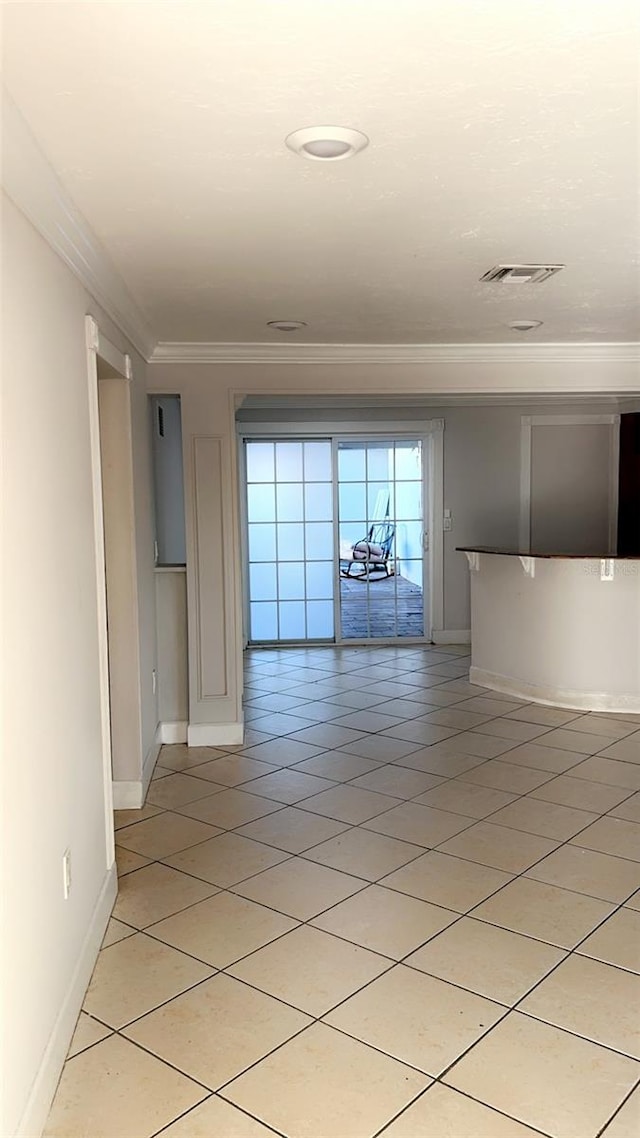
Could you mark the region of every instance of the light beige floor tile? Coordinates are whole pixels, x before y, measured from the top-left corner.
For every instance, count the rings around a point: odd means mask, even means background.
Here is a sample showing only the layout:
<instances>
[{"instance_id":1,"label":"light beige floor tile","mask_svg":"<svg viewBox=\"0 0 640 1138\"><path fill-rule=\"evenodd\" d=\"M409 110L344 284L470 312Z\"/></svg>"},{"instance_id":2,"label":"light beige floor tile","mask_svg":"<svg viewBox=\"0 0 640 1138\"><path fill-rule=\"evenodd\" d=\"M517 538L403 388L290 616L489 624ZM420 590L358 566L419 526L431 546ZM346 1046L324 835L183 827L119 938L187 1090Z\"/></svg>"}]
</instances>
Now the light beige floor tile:
<instances>
[{"instance_id":1,"label":"light beige floor tile","mask_svg":"<svg viewBox=\"0 0 640 1138\"><path fill-rule=\"evenodd\" d=\"M440 847L442 852L448 854L512 873L520 873L557 847L556 841L520 831L511 830L503 826L494 825L487 821L481 821L447 841Z\"/></svg>"},{"instance_id":2,"label":"light beige floor tile","mask_svg":"<svg viewBox=\"0 0 640 1138\"><path fill-rule=\"evenodd\" d=\"M379 1138L539 1138L539 1133L441 1084L434 1084L419 1099L402 1113L398 1119L382 1132ZM171 1127L167 1134L173 1133Z\"/></svg>"},{"instance_id":3,"label":"light beige floor tile","mask_svg":"<svg viewBox=\"0 0 640 1138\"><path fill-rule=\"evenodd\" d=\"M162 1132L161 1138L220 1138L273 1138L274 1132L246 1114L217 1095L212 1096Z\"/></svg>"},{"instance_id":4,"label":"light beige floor tile","mask_svg":"<svg viewBox=\"0 0 640 1138\"><path fill-rule=\"evenodd\" d=\"M418 744L424 747L450 739L459 734L456 729L442 727L415 719L405 721L392 728L387 729L384 733L384 738L398 739Z\"/></svg>"},{"instance_id":5,"label":"light beige floor tile","mask_svg":"<svg viewBox=\"0 0 640 1138\"><path fill-rule=\"evenodd\" d=\"M290 737L270 739L261 743L246 747L242 753L244 757L277 765L278 767L296 764L306 759L323 752L326 747L296 741Z\"/></svg>"},{"instance_id":6,"label":"light beige floor tile","mask_svg":"<svg viewBox=\"0 0 640 1138\"><path fill-rule=\"evenodd\" d=\"M364 733L361 729L355 730L345 727L340 727L333 724L320 724L306 725L290 737L295 741L320 747L324 749L343 749L348 750L351 743L356 741Z\"/></svg>"},{"instance_id":7,"label":"light beige floor tile","mask_svg":"<svg viewBox=\"0 0 640 1138\"><path fill-rule=\"evenodd\" d=\"M475 728L476 732L482 734L491 734L495 737L510 739L516 742L525 743L537 738L546 732L548 728L539 724L528 723L505 717L486 721Z\"/></svg>"},{"instance_id":8,"label":"light beige floor tile","mask_svg":"<svg viewBox=\"0 0 640 1138\"><path fill-rule=\"evenodd\" d=\"M380 882L385 886L463 914L511 880L512 875L498 870L450 856L436 851L429 851L424 856L392 873Z\"/></svg>"},{"instance_id":9,"label":"light beige floor tile","mask_svg":"<svg viewBox=\"0 0 640 1138\"><path fill-rule=\"evenodd\" d=\"M256 820L238 829L237 833L290 853L300 853L348 829L348 824L344 823L294 807L287 807L277 812Z\"/></svg>"},{"instance_id":10,"label":"light beige floor tile","mask_svg":"<svg viewBox=\"0 0 640 1138\"><path fill-rule=\"evenodd\" d=\"M350 785L386 794L399 799L408 799L413 798L441 784L443 778L431 774L404 767L394 763L380 767L375 771L356 778Z\"/></svg>"},{"instance_id":11,"label":"light beige floor tile","mask_svg":"<svg viewBox=\"0 0 640 1138\"><path fill-rule=\"evenodd\" d=\"M640 1036L638 1020L640 1005L640 977L611 965L573 954L521 1002L519 1010L598 1043L640 1058Z\"/></svg>"},{"instance_id":12,"label":"light beige floor tile","mask_svg":"<svg viewBox=\"0 0 640 1138\"><path fill-rule=\"evenodd\" d=\"M579 946L579 953L613 965L640 973L640 913L632 909L624 907L615 913Z\"/></svg>"},{"instance_id":13,"label":"light beige floor tile","mask_svg":"<svg viewBox=\"0 0 640 1138\"><path fill-rule=\"evenodd\" d=\"M162 813L161 808L147 804L140 809L130 810L114 810L114 829L118 830L122 828L150 818Z\"/></svg>"},{"instance_id":14,"label":"light beige floor tile","mask_svg":"<svg viewBox=\"0 0 640 1138\"><path fill-rule=\"evenodd\" d=\"M220 894L156 924L149 931L152 936L215 967L223 968L261 947L295 927L296 922L263 906L228 893Z\"/></svg>"},{"instance_id":15,"label":"light beige floor tile","mask_svg":"<svg viewBox=\"0 0 640 1138\"><path fill-rule=\"evenodd\" d=\"M491 760L459 776L460 780L474 784L504 791L518 795L525 794L553 778L551 773L514 764L509 762L497 760Z\"/></svg>"},{"instance_id":16,"label":"light beige floor tile","mask_svg":"<svg viewBox=\"0 0 640 1138\"><path fill-rule=\"evenodd\" d=\"M153 859L165 857L216 835L220 829L167 810L159 815L148 820L142 821L133 826L118 831L117 840L119 846Z\"/></svg>"},{"instance_id":17,"label":"light beige floor tile","mask_svg":"<svg viewBox=\"0 0 640 1138\"><path fill-rule=\"evenodd\" d=\"M267 712L267 715L261 717L257 725L258 731L263 731L273 736L287 736L302 730L308 725L308 721L298 716L293 711L289 714L283 713Z\"/></svg>"},{"instance_id":18,"label":"light beige floor tile","mask_svg":"<svg viewBox=\"0 0 640 1138\"><path fill-rule=\"evenodd\" d=\"M581 762L574 770L575 777L603 784L607 786L625 788L628 792L640 790L640 765L625 761L621 761L617 758L600 755L595 755Z\"/></svg>"},{"instance_id":19,"label":"light beige floor tile","mask_svg":"<svg viewBox=\"0 0 640 1138\"><path fill-rule=\"evenodd\" d=\"M429 1083L427 1077L322 1024L315 1024L224 1089L224 1095L284 1134L301 1138L342 1138L373 1135ZM274 1094L274 1087L286 1087L286 1094Z\"/></svg>"},{"instance_id":20,"label":"light beige floor tile","mask_svg":"<svg viewBox=\"0 0 640 1138\"><path fill-rule=\"evenodd\" d=\"M158 762L163 766L177 771L188 770L216 759L227 754L226 749L221 749L214 747L189 747L185 744L172 744L162 746Z\"/></svg>"},{"instance_id":21,"label":"light beige floor tile","mask_svg":"<svg viewBox=\"0 0 640 1138\"><path fill-rule=\"evenodd\" d=\"M612 904L522 876L481 904L472 912L475 918L512 930L567 949L572 948L603 920L613 912Z\"/></svg>"},{"instance_id":22,"label":"light beige floor tile","mask_svg":"<svg viewBox=\"0 0 640 1138\"><path fill-rule=\"evenodd\" d=\"M597 818L596 814L528 797L524 797L514 802L492 815L491 823L512 828L552 839L565 840L577 834Z\"/></svg>"},{"instance_id":23,"label":"light beige floor tile","mask_svg":"<svg viewBox=\"0 0 640 1138\"><path fill-rule=\"evenodd\" d=\"M608 855L566 844L526 872L529 877L605 900L621 903L640 885L640 866L636 863Z\"/></svg>"},{"instance_id":24,"label":"light beige floor tile","mask_svg":"<svg viewBox=\"0 0 640 1138\"><path fill-rule=\"evenodd\" d=\"M241 789L228 788L202 801L186 805L180 808L180 812L190 817L210 824L221 829L229 830L281 809L281 804Z\"/></svg>"},{"instance_id":25,"label":"light beige floor tile","mask_svg":"<svg viewBox=\"0 0 640 1138\"><path fill-rule=\"evenodd\" d=\"M208 796L224 788L222 784L218 785L213 782L193 777L189 774L173 773L150 787L146 799L153 804L168 809L172 809Z\"/></svg>"},{"instance_id":26,"label":"light beige floor tile","mask_svg":"<svg viewBox=\"0 0 640 1138\"><path fill-rule=\"evenodd\" d=\"M387 763L407 755L419 749L419 745L414 742L392 738L386 735L363 735L359 738L351 742L349 746L344 748L348 753L382 763Z\"/></svg>"},{"instance_id":27,"label":"light beige floor tile","mask_svg":"<svg viewBox=\"0 0 640 1138\"><path fill-rule=\"evenodd\" d=\"M468 918L464 918L440 934L405 960L405 964L491 999L511 1006L564 957L565 951L503 929Z\"/></svg>"},{"instance_id":28,"label":"light beige floor tile","mask_svg":"<svg viewBox=\"0 0 640 1138\"><path fill-rule=\"evenodd\" d=\"M572 839L572 844L585 848L606 853L636 861L640 861L640 825L631 821L610 817L605 817L596 821L590 826Z\"/></svg>"},{"instance_id":29,"label":"light beige floor tile","mask_svg":"<svg viewBox=\"0 0 640 1138\"><path fill-rule=\"evenodd\" d=\"M513 1012L463 1058L444 1078L447 1083L522 1121L556 1138L594 1138L637 1079L640 1069L634 1061L548 1025Z\"/></svg>"},{"instance_id":30,"label":"light beige floor tile","mask_svg":"<svg viewBox=\"0 0 640 1138\"><path fill-rule=\"evenodd\" d=\"M117 1035L113 1035L69 1061L65 1066L42 1138L124 1138L148 1138L206 1096L206 1090Z\"/></svg>"},{"instance_id":31,"label":"light beige floor tile","mask_svg":"<svg viewBox=\"0 0 640 1138\"><path fill-rule=\"evenodd\" d=\"M399 964L325 1017L327 1023L431 1075L438 1075L505 1013L503 1008L495 1003Z\"/></svg>"},{"instance_id":32,"label":"light beige floor tile","mask_svg":"<svg viewBox=\"0 0 640 1138\"><path fill-rule=\"evenodd\" d=\"M452 779L418 797L415 801L428 806L464 815L470 818L483 818L499 810L515 800L515 795L504 792L463 782L459 779Z\"/></svg>"},{"instance_id":33,"label":"light beige floor tile","mask_svg":"<svg viewBox=\"0 0 640 1138\"><path fill-rule=\"evenodd\" d=\"M602 1138L636 1138L640 1130L640 1090L636 1089L626 1101L620 1110L602 1133Z\"/></svg>"},{"instance_id":34,"label":"light beige floor tile","mask_svg":"<svg viewBox=\"0 0 640 1138\"><path fill-rule=\"evenodd\" d=\"M529 797L597 813L603 813L620 803L629 796L630 790L610 786L576 777L562 775L546 783L542 786L530 792Z\"/></svg>"},{"instance_id":35,"label":"light beige floor tile","mask_svg":"<svg viewBox=\"0 0 640 1138\"><path fill-rule=\"evenodd\" d=\"M128 936L133 935L137 930L133 927L111 917L109 921L101 947L102 948L108 947L112 944L114 944Z\"/></svg>"},{"instance_id":36,"label":"light beige floor tile","mask_svg":"<svg viewBox=\"0 0 640 1138\"><path fill-rule=\"evenodd\" d=\"M67 1055L67 1060L111 1035L111 1029L90 1016L85 1011L81 1011Z\"/></svg>"},{"instance_id":37,"label":"light beige floor tile","mask_svg":"<svg viewBox=\"0 0 640 1138\"><path fill-rule=\"evenodd\" d=\"M425 847L433 847L455 834L474 824L474 819L466 818L461 815L447 812L411 802L405 802L384 814L374 818L363 824L364 828Z\"/></svg>"},{"instance_id":38,"label":"light beige floor tile","mask_svg":"<svg viewBox=\"0 0 640 1138\"><path fill-rule=\"evenodd\" d=\"M517 744L514 739L502 738L474 732L464 732L447 741L446 748L456 753L466 754L487 759L494 759L512 750Z\"/></svg>"},{"instance_id":39,"label":"light beige floor tile","mask_svg":"<svg viewBox=\"0 0 640 1138\"><path fill-rule=\"evenodd\" d=\"M527 742L522 744L509 753L508 760L511 764L548 772L552 774L562 774L578 766L584 761L585 755L568 749L563 749L542 744L542 738L538 738L535 742Z\"/></svg>"},{"instance_id":40,"label":"light beige floor tile","mask_svg":"<svg viewBox=\"0 0 640 1138\"><path fill-rule=\"evenodd\" d=\"M636 910L640 910L640 890L633 895L625 902L625 907L627 907Z\"/></svg>"},{"instance_id":41,"label":"light beige floor tile","mask_svg":"<svg viewBox=\"0 0 640 1138\"><path fill-rule=\"evenodd\" d=\"M304 856L311 860L371 881L375 881L424 853L421 847L364 829L355 827L308 851Z\"/></svg>"},{"instance_id":42,"label":"light beige floor tile","mask_svg":"<svg viewBox=\"0 0 640 1138\"><path fill-rule=\"evenodd\" d=\"M612 743L602 752L605 757L630 763L640 764L640 731L636 731L631 735L629 735L625 738Z\"/></svg>"},{"instance_id":43,"label":"light beige floor tile","mask_svg":"<svg viewBox=\"0 0 640 1138\"><path fill-rule=\"evenodd\" d=\"M443 752L435 746L420 749L395 761L396 765L429 773L447 779L453 778L483 765L487 761L476 756L458 754L451 752Z\"/></svg>"},{"instance_id":44,"label":"light beige floor tile","mask_svg":"<svg viewBox=\"0 0 640 1138\"><path fill-rule=\"evenodd\" d=\"M254 841L236 833L229 832L220 835L164 860L174 868L224 888L239 882L286 859L288 855L271 847Z\"/></svg>"},{"instance_id":45,"label":"light beige floor tile","mask_svg":"<svg viewBox=\"0 0 640 1138\"><path fill-rule=\"evenodd\" d=\"M236 893L297 919L307 920L363 888L364 881L326 867L296 857L270 869L234 887Z\"/></svg>"},{"instance_id":46,"label":"light beige floor tile","mask_svg":"<svg viewBox=\"0 0 640 1138\"><path fill-rule=\"evenodd\" d=\"M398 960L435 935L458 918L458 914L406 895L375 885L342 902L310 922L315 926L392 958Z\"/></svg>"},{"instance_id":47,"label":"light beige floor tile","mask_svg":"<svg viewBox=\"0 0 640 1138\"><path fill-rule=\"evenodd\" d=\"M523 705L513 704L506 707L503 700L498 698L496 692L496 697L486 696L476 696L462 700L458 705L462 709L476 710L480 712L485 712L492 717L515 716L516 710L527 711L530 709L535 710L535 705ZM538 722L534 718L529 722ZM546 722L542 719L540 722Z\"/></svg>"},{"instance_id":48,"label":"light beige floor tile","mask_svg":"<svg viewBox=\"0 0 640 1138\"><path fill-rule=\"evenodd\" d=\"M310 1022L309 1017L224 974L220 973L193 990L179 997L125 1029L125 1035L214 1091L284 1042Z\"/></svg>"},{"instance_id":49,"label":"light beige floor tile","mask_svg":"<svg viewBox=\"0 0 640 1138\"><path fill-rule=\"evenodd\" d=\"M398 805L399 800L392 797L349 785L341 785L325 791L310 799L305 800L304 806L306 810L350 824L358 824Z\"/></svg>"},{"instance_id":50,"label":"light beige floor tile","mask_svg":"<svg viewBox=\"0 0 640 1138\"><path fill-rule=\"evenodd\" d=\"M127 875L120 883L119 891L114 910L115 918L140 929L216 893L217 888L159 864L153 864Z\"/></svg>"},{"instance_id":51,"label":"light beige floor tile","mask_svg":"<svg viewBox=\"0 0 640 1138\"><path fill-rule=\"evenodd\" d=\"M228 969L230 974L315 1017L320 1016L390 967L391 963L388 959L315 928L301 926Z\"/></svg>"},{"instance_id":52,"label":"light beige floor tile","mask_svg":"<svg viewBox=\"0 0 640 1138\"><path fill-rule=\"evenodd\" d=\"M620 818L640 824L640 793L636 793L629 798L623 801L613 809L611 811L611 816Z\"/></svg>"},{"instance_id":53,"label":"light beige floor tile","mask_svg":"<svg viewBox=\"0 0 640 1138\"><path fill-rule=\"evenodd\" d=\"M143 934L136 934L102 951L99 955L84 1002L84 1011L117 1029L148 1012L159 1005L210 976L213 969Z\"/></svg>"},{"instance_id":54,"label":"light beige floor tile","mask_svg":"<svg viewBox=\"0 0 640 1138\"><path fill-rule=\"evenodd\" d=\"M447 727L459 728L461 730L473 730L492 718L486 713L455 707L438 709L423 716L423 721Z\"/></svg>"},{"instance_id":55,"label":"light beige floor tile","mask_svg":"<svg viewBox=\"0 0 640 1138\"><path fill-rule=\"evenodd\" d=\"M582 716L572 722L569 729L602 736L607 736L621 739L631 734L639 728L631 722L618 721L611 716L607 717L592 713Z\"/></svg>"},{"instance_id":56,"label":"light beige floor tile","mask_svg":"<svg viewBox=\"0 0 640 1138\"><path fill-rule=\"evenodd\" d=\"M588 732L583 732L577 729L577 725L574 721L569 727L561 727L548 733L539 740L540 745L573 751L588 755L594 754L615 742L615 736L604 737Z\"/></svg>"},{"instance_id":57,"label":"light beige floor tile","mask_svg":"<svg viewBox=\"0 0 640 1138\"><path fill-rule=\"evenodd\" d=\"M340 751L329 751L304 761L293 768L307 774L325 777L333 782L347 782L361 775L378 769L382 764L378 761L368 759Z\"/></svg>"},{"instance_id":58,"label":"light beige floor tile","mask_svg":"<svg viewBox=\"0 0 640 1138\"><path fill-rule=\"evenodd\" d=\"M116 845L115 850L117 871L118 879L125 875L150 863L151 859L140 855L123 847Z\"/></svg>"},{"instance_id":59,"label":"light beige floor tile","mask_svg":"<svg viewBox=\"0 0 640 1138\"><path fill-rule=\"evenodd\" d=\"M225 754L209 762L193 768L191 772L194 777L230 787L244 784L256 778L273 772L279 769L276 765L257 761L238 754Z\"/></svg>"},{"instance_id":60,"label":"light beige floor tile","mask_svg":"<svg viewBox=\"0 0 640 1138\"><path fill-rule=\"evenodd\" d=\"M153 782L173 774L175 772L170 768L166 768L157 763L153 771L151 778L151 782Z\"/></svg>"},{"instance_id":61,"label":"light beige floor tile","mask_svg":"<svg viewBox=\"0 0 640 1138\"><path fill-rule=\"evenodd\" d=\"M343 709L342 717L335 721L337 726L351 728L361 732L376 733L391 728L399 723L404 721L404 717L397 716L371 709L355 711L345 714Z\"/></svg>"},{"instance_id":62,"label":"light beige floor tile","mask_svg":"<svg viewBox=\"0 0 640 1138\"><path fill-rule=\"evenodd\" d=\"M535 704L531 704L508 712L506 717L551 727L560 727L581 717L581 713L574 710L566 710L547 707Z\"/></svg>"},{"instance_id":63,"label":"light beige floor tile","mask_svg":"<svg viewBox=\"0 0 640 1138\"><path fill-rule=\"evenodd\" d=\"M252 794L257 794L276 801L288 804L293 804L311 796L333 787L335 783L325 778L303 773L288 767L252 781L250 789Z\"/></svg>"}]
</instances>

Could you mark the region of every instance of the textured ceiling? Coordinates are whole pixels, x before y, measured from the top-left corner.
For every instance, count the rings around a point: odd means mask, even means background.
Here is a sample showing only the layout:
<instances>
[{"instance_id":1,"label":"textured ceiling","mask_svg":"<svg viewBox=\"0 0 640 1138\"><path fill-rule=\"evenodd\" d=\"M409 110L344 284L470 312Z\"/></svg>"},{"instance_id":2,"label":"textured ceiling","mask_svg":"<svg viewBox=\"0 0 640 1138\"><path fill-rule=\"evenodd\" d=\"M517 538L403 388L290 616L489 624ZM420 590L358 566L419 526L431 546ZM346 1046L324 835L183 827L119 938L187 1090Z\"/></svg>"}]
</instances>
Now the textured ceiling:
<instances>
[{"instance_id":1,"label":"textured ceiling","mask_svg":"<svg viewBox=\"0 0 640 1138\"><path fill-rule=\"evenodd\" d=\"M527 341L627 341L640 339L638 96L640 31L637 5L629 0L430 0L246 0L8 3L3 5L5 82L48 158L163 340L248 341L293 339L264 328L268 319L295 318L309 323L296 342L423 343L522 341L505 323L524 316L545 322ZM284 137L297 127L324 122L355 126L370 135L372 145L353 160L330 164L303 161L284 147ZM477 277L499 261L565 262L565 271L541 286L480 284Z\"/></svg>"}]
</instances>

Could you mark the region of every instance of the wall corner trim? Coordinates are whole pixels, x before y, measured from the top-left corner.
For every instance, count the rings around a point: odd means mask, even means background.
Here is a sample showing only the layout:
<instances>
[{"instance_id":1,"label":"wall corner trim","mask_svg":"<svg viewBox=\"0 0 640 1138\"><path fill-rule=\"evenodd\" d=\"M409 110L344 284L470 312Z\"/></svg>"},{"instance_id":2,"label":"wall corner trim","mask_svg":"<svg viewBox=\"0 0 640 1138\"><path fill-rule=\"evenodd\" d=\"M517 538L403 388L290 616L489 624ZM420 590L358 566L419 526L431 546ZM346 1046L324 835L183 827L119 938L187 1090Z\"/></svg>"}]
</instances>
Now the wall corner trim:
<instances>
[{"instance_id":1,"label":"wall corner trim","mask_svg":"<svg viewBox=\"0 0 640 1138\"><path fill-rule=\"evenodd\" d=\"M187 744L187 737L188 725L187 721L166 721L159 724L160 741L162 745L183 744Z\"/></svg>"},{"instance_id":2,"label":"wall corner trim","mask_svg":"<svg viewBox=\"0 0 640 1138\"><path fill-rule=\"evenodd\" d=\"M240 745L244 740L244 724L239 722L225 724L207 723L189 723L187 733L187 740L188 746L209 746Z\"/></svg>"},{"instance_id":3,"label":"wall corner trim","mask_svg":"<svg viewBox=\"0 0 640 1138\"><path fill-rule=\"evenodd\" d=\"M72 977L48 1042L23 1115L16 1133L16 1138L30 1138L41 1133L49 1111L87 989L117 894L116 863L107 870Z\"/></svg>"}]
</instances>

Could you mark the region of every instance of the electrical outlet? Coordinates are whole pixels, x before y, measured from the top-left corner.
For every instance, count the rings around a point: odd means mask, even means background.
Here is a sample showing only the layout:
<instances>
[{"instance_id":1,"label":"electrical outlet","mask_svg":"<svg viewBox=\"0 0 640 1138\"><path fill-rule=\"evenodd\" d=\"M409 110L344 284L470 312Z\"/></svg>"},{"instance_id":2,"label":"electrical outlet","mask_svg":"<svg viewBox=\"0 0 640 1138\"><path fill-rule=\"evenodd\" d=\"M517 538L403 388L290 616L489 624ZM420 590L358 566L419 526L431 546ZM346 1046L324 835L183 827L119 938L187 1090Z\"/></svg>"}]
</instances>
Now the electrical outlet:
<instances>
[{"instance_id":1,"label":"electrical outlet","mask_svg":"<svg viewBox=\"0 0 640 1138\"><path fill-rule=\"evenodd\" d=\"M152 691L154 695L156 693L157 683L157 674L155 668L152 671Z\"/></svg>"},{"instance_id":2,"label":"electrical outlet","mask_svg":"<svg viewBox=\"0 0 640 1138\"><path fill-rule=\"evenodd\" d=\"M68 847L63 854L63 896L66 901L69 897L71 888L71 853Z\"/></svg>"},{"instance_id":3,"label":"electrical outlet","mask_svg":"<svg viewBox=\"0 0 640 1138\"><path fill-rule=\"evenodd\" d=\"M443 516L443 531L452 531L452 524L451 509L445 509Z\"/></svg>"}]
</instances>

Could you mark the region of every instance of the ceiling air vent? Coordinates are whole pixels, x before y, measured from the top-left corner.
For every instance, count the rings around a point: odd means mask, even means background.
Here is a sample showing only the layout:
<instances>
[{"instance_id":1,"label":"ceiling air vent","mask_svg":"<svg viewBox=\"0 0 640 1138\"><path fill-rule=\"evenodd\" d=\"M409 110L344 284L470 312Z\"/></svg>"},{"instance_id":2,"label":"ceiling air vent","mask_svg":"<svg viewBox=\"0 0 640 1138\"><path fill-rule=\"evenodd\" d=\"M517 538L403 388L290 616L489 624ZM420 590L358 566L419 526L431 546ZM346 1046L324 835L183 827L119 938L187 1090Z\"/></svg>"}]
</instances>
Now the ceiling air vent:
<instances>
[{"instance_id":1,"label":"ceiling air vent","mask_svg":"<svg viewBox=\"0 0 640 1138\"><path fill-rule=\"evenodd\" d=\"M564 266L560 264L501 264L494 267L480 277L481 282L540 283L561 270Z\"/></svg>"}]
</instances>

